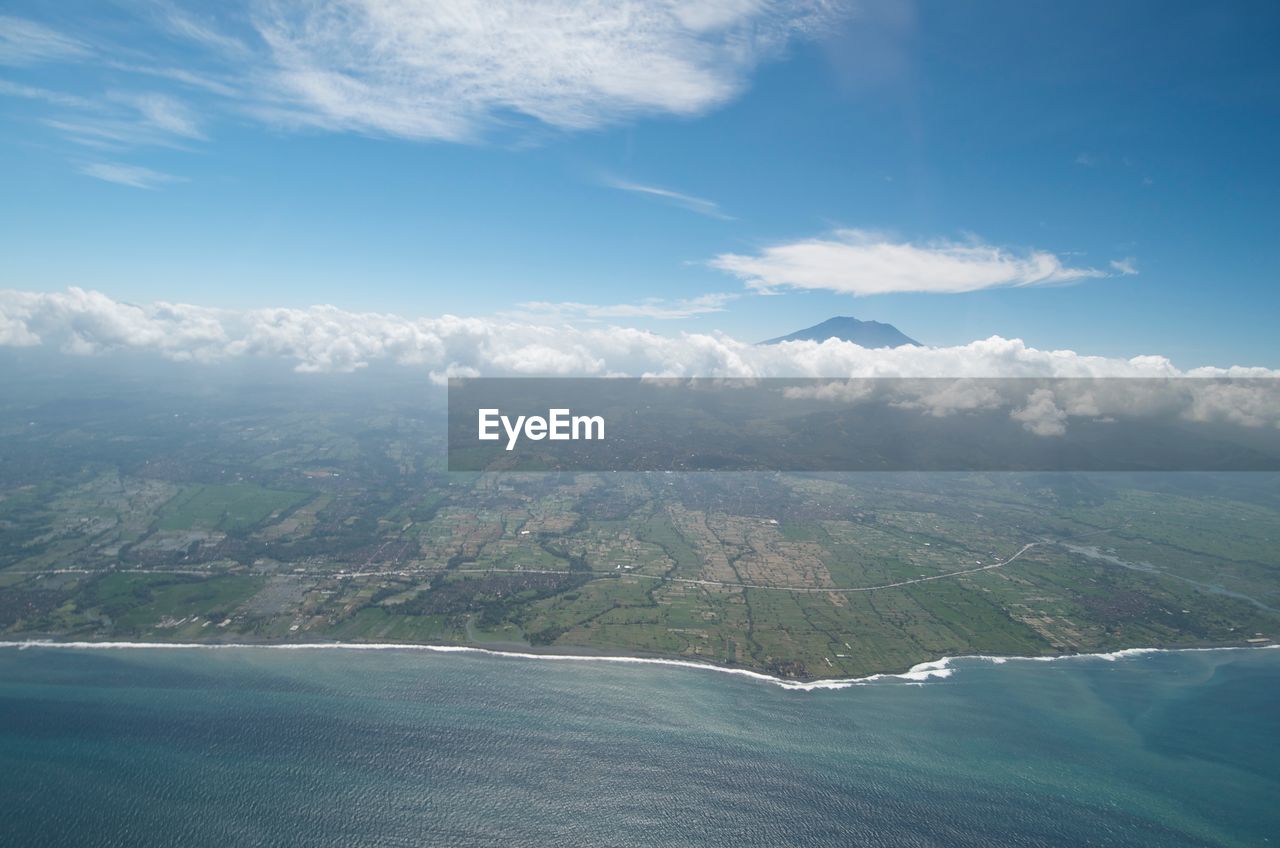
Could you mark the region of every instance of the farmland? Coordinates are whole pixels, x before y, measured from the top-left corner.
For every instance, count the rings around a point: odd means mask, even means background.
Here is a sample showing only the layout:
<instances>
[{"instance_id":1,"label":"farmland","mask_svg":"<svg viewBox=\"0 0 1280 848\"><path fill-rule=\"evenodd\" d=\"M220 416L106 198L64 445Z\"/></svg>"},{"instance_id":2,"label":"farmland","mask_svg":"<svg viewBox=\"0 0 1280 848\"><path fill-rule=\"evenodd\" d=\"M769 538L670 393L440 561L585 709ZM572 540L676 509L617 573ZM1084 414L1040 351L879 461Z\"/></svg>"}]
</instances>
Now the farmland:
<instances>
[{"instance_id":1,"label":"farmland","mask_svg":"<svg viewBox=\"0 0 1280 848\"><path fill-rule=\"evenodd\" d=\"M275 392L196 400L176 391L66 408L37 395L7 398L0 424L0 633L6 638L296 642L363 641L467 644L528 650L682 657L802 678L861 676L955 654L1047 655L1152 646L1263 644L1280 635L1280 485L1273 475L1007 474L450 474L442 470L441 428L414 395L389 393L336 405L328 398Z\"/></svg>"}]
</instances>

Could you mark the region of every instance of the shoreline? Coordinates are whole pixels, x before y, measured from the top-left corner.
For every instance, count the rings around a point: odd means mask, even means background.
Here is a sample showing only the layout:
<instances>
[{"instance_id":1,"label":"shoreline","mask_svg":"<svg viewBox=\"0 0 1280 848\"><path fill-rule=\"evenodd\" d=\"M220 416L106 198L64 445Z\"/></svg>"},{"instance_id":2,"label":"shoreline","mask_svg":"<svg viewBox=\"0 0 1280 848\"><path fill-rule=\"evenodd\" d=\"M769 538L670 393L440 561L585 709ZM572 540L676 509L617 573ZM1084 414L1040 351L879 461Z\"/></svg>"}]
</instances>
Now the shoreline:
<instances>
[{"instance_id":1,"label":"shoreline","mask_svg":"<svg viewBox=\"0 0 1280 848\"><path fill-rule=\"evenodd\" d=\"M921 686L925 681L946 679L954 673L953 663L964 660L984 661L996 665L1013 661L1052 662L1067 660L1094 659L1109 662L1151 654L1278 649L1280 643L1172 648L1134 647L1108 652L1064 654L1041 656L960 655L919 663L904 672L881 672L857 678L821 679L806 681L782 678L757 671L683 659L597 654L539 653L508 651L470 646L364 642L259 643L249 642L203 643L119 641L61 641L45 639L0 641L0 649L126 650L256 649L283 650L419 651L442 654L474 654L499 658L666 666L735 675L767 683L792 691L836 690L883 682L897 681Z\"/></svg>"}]
</instances>

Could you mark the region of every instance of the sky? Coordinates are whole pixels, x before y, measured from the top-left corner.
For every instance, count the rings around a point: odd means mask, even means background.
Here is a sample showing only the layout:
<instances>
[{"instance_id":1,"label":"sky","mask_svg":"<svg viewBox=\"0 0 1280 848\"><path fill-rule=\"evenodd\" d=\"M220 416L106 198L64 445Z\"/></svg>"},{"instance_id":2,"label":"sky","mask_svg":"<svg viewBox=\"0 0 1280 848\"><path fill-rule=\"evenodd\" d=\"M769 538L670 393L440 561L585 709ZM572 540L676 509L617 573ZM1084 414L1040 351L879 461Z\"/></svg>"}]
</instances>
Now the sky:
<instances>
[{"instance_id":1,"label":"sky","mask_svg":"<svg viewBox=\"0 0 1280 848\"><path fill-rule=\"evenodd\" d=\"M612 370L596 345L615 326L677 339L719 333L750 343L843 315L886 321L927 345L955 349L996 335L1030 349L1118 359L1161 355L1177 367L1280 366L1274 328L1280 308L1276 199L1280 181L1280 7L1271 2L769 2L765 0L572 2L345 0L341 2L8 2L0 9L0 263L0 344L59 338L67 349L106 347L116 337L199 358L211 333L229 346L272 348L244 327L269 327L273 309L328 327L342 347L293 356L304 366L356 362L374 343L350 337L366 312L439 322L448 315L518 326L543 353L550 328L571 328L574 350L554 349L563 369ZM402 350L396 330L380 323L376 350ZM155 304L194 304L177 320ZM414 358L436 342L413 341Z\"/></svg>"}]
</instances>

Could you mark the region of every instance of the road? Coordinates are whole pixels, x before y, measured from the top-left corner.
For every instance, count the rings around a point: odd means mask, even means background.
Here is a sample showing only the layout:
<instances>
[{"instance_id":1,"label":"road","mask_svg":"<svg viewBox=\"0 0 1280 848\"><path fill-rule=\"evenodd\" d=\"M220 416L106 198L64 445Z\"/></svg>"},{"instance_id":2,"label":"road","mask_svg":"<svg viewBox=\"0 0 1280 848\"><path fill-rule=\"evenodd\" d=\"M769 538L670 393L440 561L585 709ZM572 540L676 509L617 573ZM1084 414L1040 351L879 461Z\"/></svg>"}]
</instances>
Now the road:
<instances>
[{"instance_id":1,"label":"road","mask_svg":"<svg viewBox=\"0 0 1280 848\"><path fill-rule=\"evenodd\" d=\"M626 576L663 582L672 582L717 587L783 591L799 593L836 593L845 594L876 591L961 576L1001 568L1015 561L1030 549L1042 543L1034 542L1025 545L1006 560L978 567L865 587L811 587L783 586L662 576L625 572ZM592 572L557 570L513 569L488 568L484 569L453 569L452 573L475 574L500 573L525 574L572 575L599 574ZM623 574L603 574L602 577L611 578Z\"/></svg>"},{"instance_id":2,"label":"road","mask_svg":"<svg viewBox=\"0 0 1280 848\"><path fill-rule=\"evenodd\" d=\"M1029 550L1045 542L1030 542L1006 560L977 567L865 587L833 587L785 586L652 575L631 572L594 572L544 569L462 568L450 569L449 573L476 574L590 575L595 579L612 579L626 575L639 579L713 587L780 591L796 593L831 593L846 594L870 592L900 587L999 569L1015 561ZM86 574L116 571L123 573L171 574L210 576L218 572L198 569L102 569L58 568L39 571L9 571L4 573L33 575L50 574ZM324 572L323 576L341 579L368 577L410 576L441 573L439 569L383 570ZM263 576L274 575L286 576L291 572L268 572L238 571L233 573ZM321 576L314 572L305 572L305 576Z\"/></svg>"}]
</instances>

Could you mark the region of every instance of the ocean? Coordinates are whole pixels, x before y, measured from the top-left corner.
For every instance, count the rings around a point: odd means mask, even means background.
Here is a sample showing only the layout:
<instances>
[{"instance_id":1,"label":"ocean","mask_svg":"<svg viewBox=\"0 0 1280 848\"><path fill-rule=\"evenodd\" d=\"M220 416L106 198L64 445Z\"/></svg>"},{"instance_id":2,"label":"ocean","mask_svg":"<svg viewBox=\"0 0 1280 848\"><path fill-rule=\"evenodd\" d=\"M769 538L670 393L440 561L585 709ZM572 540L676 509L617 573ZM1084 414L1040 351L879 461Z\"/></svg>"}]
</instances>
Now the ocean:
<instances>
[{"instance_id":1,"label":"ocean","mask_svg":"<svg viewBox=\"0 0 1280 848\"><path fill-rule=\"evenodd\" d=\"M1280 650L1170 652L1054 661L962 659L947 664L949 674L885 679L838 689L791 690L761 679L674 666L563 661L407 650L278 650L265 648L87 649L0 646L0 844L7 846L604 846L1250 846L1280 844Z\"/></svg>"}]
</instances>

